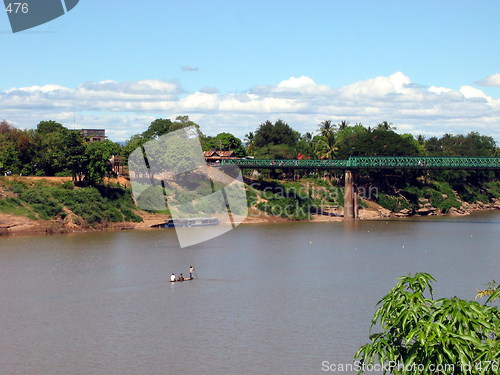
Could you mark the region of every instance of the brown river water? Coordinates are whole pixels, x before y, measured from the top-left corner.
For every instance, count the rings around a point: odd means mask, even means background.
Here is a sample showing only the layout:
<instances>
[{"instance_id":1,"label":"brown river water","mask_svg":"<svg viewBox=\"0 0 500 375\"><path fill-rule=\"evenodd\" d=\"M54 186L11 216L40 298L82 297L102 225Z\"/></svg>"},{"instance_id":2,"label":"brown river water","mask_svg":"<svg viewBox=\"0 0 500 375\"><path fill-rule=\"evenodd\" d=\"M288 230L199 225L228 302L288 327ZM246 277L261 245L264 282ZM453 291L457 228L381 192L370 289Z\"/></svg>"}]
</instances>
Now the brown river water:
<instances>
[{"instance_id":1,"label":"brown river water","mask_svg":"<svg viewBox=\"0 0 500 375\"><path fill-rule=\"evenodd\" d=\"M419 272L430 272L436 279L435 296L473 299L477 290L493 279L499 280L500 259L499 252L500 212L490 212L459 218L447 217L347 223L305 223L245 225L205 243L180 249L173 229L0 238L0 375L53 375L286 374L323 374L322 362L351 365L356 348L368 341L370 322L376 303L395 283L398 276ZM182 283L168 283L171 272L187 274L189 265L195 265L197 279Z\"/></svg>"}]
</instances>

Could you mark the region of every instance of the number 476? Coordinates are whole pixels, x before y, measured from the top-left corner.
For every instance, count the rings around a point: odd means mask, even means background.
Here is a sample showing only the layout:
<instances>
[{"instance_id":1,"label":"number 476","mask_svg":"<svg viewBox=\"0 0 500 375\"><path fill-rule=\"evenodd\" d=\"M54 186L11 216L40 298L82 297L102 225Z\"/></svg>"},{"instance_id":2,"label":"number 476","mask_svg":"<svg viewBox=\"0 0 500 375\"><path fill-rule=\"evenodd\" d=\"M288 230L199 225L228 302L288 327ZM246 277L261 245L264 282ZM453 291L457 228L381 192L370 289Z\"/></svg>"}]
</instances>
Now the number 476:
<instances>
[{"instance_id":1,"label":"number 476","mask_svg":"<svg viewBox=\"0 0 500 375\"><path fill-rule=\"evenodd\" d=\"M27 3L13 2L15 3L8 3L6 10L9 14L13 12L17 14L17 13L21 12L25 14L29 11Z\"/></svg>"}]
</instances>

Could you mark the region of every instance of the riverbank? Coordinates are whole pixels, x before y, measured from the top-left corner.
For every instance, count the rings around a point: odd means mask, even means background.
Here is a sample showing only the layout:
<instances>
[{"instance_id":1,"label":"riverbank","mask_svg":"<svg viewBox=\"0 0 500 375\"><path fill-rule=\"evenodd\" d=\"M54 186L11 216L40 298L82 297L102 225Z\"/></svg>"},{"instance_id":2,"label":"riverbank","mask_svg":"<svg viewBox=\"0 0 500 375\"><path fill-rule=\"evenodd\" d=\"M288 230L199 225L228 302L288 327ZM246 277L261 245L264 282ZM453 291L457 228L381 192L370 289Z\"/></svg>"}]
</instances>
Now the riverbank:
<instances>
[{"instance_id":1,"label":"riverbank","mask_svg":"<svg viewBox=\"0 0 500 375\"><path fill-rule=\"evenodd\" d=\"M109 223L92 226L83 226L51 220L33 220L26 217L0 213L0 236L39 235L94 232L103 231L142 230L159 230L151 227L156 224L163 223L171 217L165 214L155 214L143 211L137 211L144 221L140 222L127 222ZM424 215L402 216L392 212L372 202L369 202L369 207L360 209L359 214L360 221L375 220L382 220L395 217L403 219ZM293 222L297 221L279 217L271 216L264 213L258 216L252 214L247 217L242 224L246 225L259 224L280 224ZM434 214L429 216L463 216L483 211L491 211L500 210L500 201L493 205L474 205L466 211L452 211L447 214ZM332 222L339 222L343 221L343 216L339 215L311 215L310 219L300 220L301 221L317 223Z\"/></svg>"},{"instance_id":2,"label":"riverbank","mask_svg":"<svg viewBox=\"0 0 500 375\"><path fill-rule=\"evenodd\" d=\"M69 177L0 177L0 236L13 235L33 235L117 230L150 229L153 225L162 223L170 218L169 213L155 213L139 210L134 205L129 187L129 181L125 179L107 179L106 185L97 187L74 187ZM243 224L287 223L293 221L326 222L338 222L343 220L342 196L343 191L318 180L309 180L302 182L272 181L258 181L247 180L248 197L250 201L249 213ZM359 220L375 220L395 217L402 218L407 217L444 215L457 216L467 215L473 212L500 209L500 198L492 198L489 203L480 202L468 203L459 199L459 194L447 192L455 197L457 204L444 211L433 205L437 200L420 197L412 209L404 208L392 211L379 203L388 203L398 208L405 197L385 196L384 200L364 199L360 202ZM315 214L308 214L297 217L275 214L284 208L286 213L288 208L302 212L305 201ZM444 199L448 199L445 194L437 194Z\"/></svg>"}]
</instances>

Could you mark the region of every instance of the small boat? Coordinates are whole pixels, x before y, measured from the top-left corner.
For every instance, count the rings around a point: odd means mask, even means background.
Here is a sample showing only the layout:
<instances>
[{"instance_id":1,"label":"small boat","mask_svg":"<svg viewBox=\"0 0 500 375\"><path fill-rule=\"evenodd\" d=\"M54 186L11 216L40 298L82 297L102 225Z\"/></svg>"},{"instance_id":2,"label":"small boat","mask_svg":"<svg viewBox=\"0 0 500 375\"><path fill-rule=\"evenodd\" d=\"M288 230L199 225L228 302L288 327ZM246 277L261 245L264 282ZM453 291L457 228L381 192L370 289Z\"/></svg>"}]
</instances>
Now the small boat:
<instances>
[{"instance_id":1,"label":"small boat","mask_svg":"<svg viewBox=\"0 0 500 375\"><path fill-rule=\"evenodd\" d=\"M200 218L178 219L172 219L168 220L164 223L152 225L153 228L159 228L182 227L189 227L208 226L217 225L221 222L218 218L214 217L209 217L207 218Z\"/></svg>"},{"instance_id":2,"label":"small boat","mask_svg":"<svg viewBox=\"0 0 500 375\"><path fill-rule=\"evenodd\" d=\"M183 278L185 279L181 280L170 281L171 283L178 282L189 281L194 279L191 277L186 277L188 278Z\"/></svg>"}]
</instances>

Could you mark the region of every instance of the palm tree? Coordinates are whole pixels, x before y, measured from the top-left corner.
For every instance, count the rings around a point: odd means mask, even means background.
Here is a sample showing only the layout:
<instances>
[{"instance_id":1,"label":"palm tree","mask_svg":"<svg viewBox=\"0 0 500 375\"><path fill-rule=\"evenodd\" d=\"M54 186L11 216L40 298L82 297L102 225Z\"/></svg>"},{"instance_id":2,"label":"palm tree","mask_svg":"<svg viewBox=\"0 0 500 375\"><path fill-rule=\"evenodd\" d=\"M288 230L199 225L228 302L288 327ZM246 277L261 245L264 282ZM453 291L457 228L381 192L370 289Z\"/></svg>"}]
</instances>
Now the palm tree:
<instances>
[{"instance_id":1,"label":"palm tree","mask_svg":"<svg viewBox=\"0 0 500 375\"><path fill-rule=\"evenodd\" d=\"M332 121L330 120L324 120L319 124L319 128L318 132L323 136L328 138L330 136L334 134L336 129L335 128L336 125L332 125Z\"/></svg>"},{"instance_id":2,"label":"palm tree","mask_svg":"<svg viewBox=\"0 0 500 375\"><path fill-rule=\"evenodd\" d=\"M334 159L335 155L339 148L334 145L330 145L327 141L323 140L317 140L315 143L314 148L316 156L320 159Z\"/></svg>"},{"instance_id":3,"label":"palm tree","mask_svg":"<svg viewBox=\"0 0 500 375\"><path fill-rule=\"evenodd\" d=\"M323 142L327 145L319 147L322 149L327 151L321 151L321 156L318 155L318 157L323 158L333 158L334 155L337 148L335 146L335 139L336 125L333 125L331 120L323 120L319 125L319 129L318 131L324 139L319 142Z\"/></svg>"},{"instance_id":4,"label":"palm tree","mask_svg":"<svg viewBox=\"0 0 500 375\"><path fill-rule=\"evenodd\" d=\"M386 121L382 121L384 122L377 124L377 128L375 129L380 130L389 131L396 130L396 127L393 126L393 124Z\"/></svg>"},{"instance_id":5,"label":"palm tree","mask_svg":"<svg viewBox=\"0 0 500 375\"><path fill-rule=\"evenodd\" d=\"M348 127L349 126L349 122L344 120L340 122L337 126L339 131L344 129Z\"/></svg>"},{"instance_id":6,"label":"palm tree","mask_svg":"<svg viewBox=\"0 0 500 375\"><path fill-rule=\"evenodd\" d=\"M249 132L249 133L245 135L245 139L244 140L247 148L249 152L253 151L253 150L255 146L254 141L255 135L253 132Z\"/></svg>"}]
</instances>

